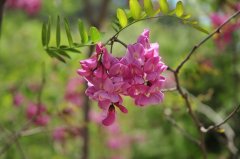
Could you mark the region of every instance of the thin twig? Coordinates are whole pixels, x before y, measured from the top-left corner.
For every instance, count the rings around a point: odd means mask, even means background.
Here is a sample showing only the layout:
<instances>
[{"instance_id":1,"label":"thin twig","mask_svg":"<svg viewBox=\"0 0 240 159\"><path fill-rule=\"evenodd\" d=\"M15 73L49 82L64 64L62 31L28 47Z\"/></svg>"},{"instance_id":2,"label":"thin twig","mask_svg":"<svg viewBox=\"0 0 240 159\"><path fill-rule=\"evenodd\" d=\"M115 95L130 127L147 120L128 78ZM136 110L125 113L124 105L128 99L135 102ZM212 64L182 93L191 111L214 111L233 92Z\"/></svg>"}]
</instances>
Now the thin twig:
<instances>
[{"instance_id":1,"label":"thin twig","mask_svg":"<svg viewBox=\"0 0 240 159\"><path fill-rule=\"evenodd\" d=\"M226 119L221 122L218 124L209 126L207 129L202 128L201 130L205 133L206 133L212 130L217 129L223 125L224 124L236 114L237 114L238 110L239 112L240 106L239 104L226 118Z\"/></svg>"},{"instance_id":2,"label":"thin twig","mask_svg":"<svg viewBox=\"0 0 240 159\"><path fill-rule=\"evenodd\" d=\"M180 86L178 74L178 72L174 71L174 75L176 83L176 86L177 90L184 100L188 109L188 113L192 119L198 131L200 136L199 143L200 144L198 144L202 152L203 156L204 159L208 158L207 157L206 146L205 148L204 134L201 130L202 124L199 120L198 117L197 117L192 109L192 107L188 97L188 94L184 92L183 91L181 87Z\"/></svg>"},{"instance_id":3,"label":"thin twig","mask_svg":"<svg viewBox=\"0 0 240 159\"><path fill-rule=\"evenodd\" d=\"M41 83L41 84L37 100L38 100L38 107L37 112L32 118L27 121L26 122L18 131L16 131L8 137L6 137L10 140L2 147L4 148L0 149L0 156L1 156L11 147L13 143L17 141L21 136L22 131L23 131L30 127L32 123L36 118L38 114L40 106L40 105L42 102L42 95L44 87L45 87L46 82L45 78L46 79L45 69L45 65L43 62L42 66Z\"/></svg>"},{"instance_id":4,"label":"thin twig","mask_svg":"<svg viewBox=\"0 0 240 159\"><path fill-rule=\"evenodd\" d=\"M23 149L22 148L22 147L18 139L16 141L16 145L22 157L22 159L27 159L27 158Z\"/></svg>"},{"instance_id":5,"label":"thin twig","mask_svg":"<svg viewBox=\"0 0 240 159\"><path fill-rule=\"evenodd\" d=\"M175 70L170 69L168 69L174 73L174 75L176 83L177 90L184 100L188 109L188 112L193 121L194 121L195 125L196 126L200 136L199 143L199 147L200 147L203 154L203 158L206 159L207 157L207 153L206 151L204 138L205 138L204 132L202 132L203 125L202 124L197 117L192 109L192 107L188 97L188 94L182 91L179 80L179 72L184 65L190 58L197 49L201 46L208 40L216 34L221 32L219 31L229 22L240 14L240 11L238 11L230 17L221 25L210 34L201 41L195 46L192 49L183 61L179 64Z\"/></svg>"},{"instance_id":6,"label":"thin twig","mask_svg":"<svg viewBox=\"0 0 240 159\"><path fill-rule=\"evenodd\" d=\"M113 42L117 42L121 44L126 48L127 48L127 44L126 44L122 41L117 38L115 38L114 37Z\"/></svg>"},{"instance_id":7,"label":"thin twig","mask_svg":"<svg viewBox=\"0 0 240 159\"><path fill-rule=\"evenodd\" d=\"M174 126L176 127L179 132L183 134L183 136L187 138L189 140L198 145L199 143L197 139L196 139L183 128L179 125L178 124L175 119L174 119L168 115L165 114L166 119Z\"/></svg>"},{"instance_id":8,"label":"thin twig","mask_svg":"<svg viewBox=\"0 0 240 159\"><path fill-rule=\"evenodd\" d=\"M1 0L0 3L0 36L1 38L1 33L2 23L3 19L4 7L6 0Z\"/></svg>"},{"instance_id":9,"label":"thin twig","mask_svg":"<svg viewBox=\"0 0 240 159\"><path fill-rule=\"evenodd\" d=\"M90 137L88 124L90 119L89 118L90 106L90 102L88 97L86 95L84 99L83 112L83 117L84 125L82 131L83 146L82 147L82 159L88 159L89 157L89 143ZM87 18L88 22L92 25L94 25L100 29L102 25L102 24L105 19L107 15L108 8L110 1L111 0L102 0L102 4L98 15L99 15L96 21L93 20L92 14L87 16ZM89 11L92 12L92 5L90 1L88 0L84 0L85 4L86 4L85 8L89 13ZM94 46L90 46L89 48L88 57L90 57L94 49ZM86 82L85 81L84 87L86 88L88 87Z\"/></svg>"},{"instance_id":10,"label":"thin twig","mask_svg":"<svg viewBox=\"0 0 240 159\"><path fill-rule=\"evenodd\" d=\"M221 29L233 19L239 15L240 14L240 10L239 10L230 17L221 25L210 34L205 38L201 41L200 40L199 44L195 45L184 60L180 63L176 69L176 73L177 71L178 73L183 66L190 58L195 51L203 44L216 34L220 33Z\"/></svg>"}]
</instances>

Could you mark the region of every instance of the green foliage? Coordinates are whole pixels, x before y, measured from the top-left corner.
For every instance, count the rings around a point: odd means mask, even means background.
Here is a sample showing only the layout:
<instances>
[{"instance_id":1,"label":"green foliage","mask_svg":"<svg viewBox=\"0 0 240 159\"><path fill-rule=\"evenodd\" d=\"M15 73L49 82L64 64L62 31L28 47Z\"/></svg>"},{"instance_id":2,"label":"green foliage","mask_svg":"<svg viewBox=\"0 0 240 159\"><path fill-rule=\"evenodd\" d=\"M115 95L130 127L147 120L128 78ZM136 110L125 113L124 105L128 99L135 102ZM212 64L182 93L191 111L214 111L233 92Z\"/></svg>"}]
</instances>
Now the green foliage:
<instances>
[{"instance_id":1,"label":"green foliage","mask_svg":"<svg viewBox=\"0 0 240 159\"><path fill-rule=\"evenodd\" d=\"M60 18L58 15L57 20L56 33L56 43L57 47L59 47L61 42L61 29Z\"/></svg>"},{"instance_id":2,"label":"green foliage","mask_svg":"<svg viewBox=\"0 0 240 159\"><path fill-rule=\"evenodd\" d=\"M182 17L182 16L184 13L183 3L181 1L177 2L177 3L175 11L176 9L176 13L177 17Z\"/></svg>"},{"instance_id":3,"label":"green foliage","mask_svg":"<svg viewBox=\"0 0 240 159\"><path fill-rule=\"evenodd\" d=\"M123 9L119 9L121 8L117 9L117 17L119 21L119 24L122 26L120 27L124 27L127 26L128 22L128 20L126 14Z\"/></svg>"},{"instance_id":4,"label":"green foliage","mask_svg":"<svg viewBox=\"0 0 240 159\"><path fill-rule=\"evenodd\" d=\"M139 0L130 0L129 3L130 10L133 18L136 20L140 19L141 17L142 9L138 1Z\"/></svg>"},{"instance_id":5,"label":"green foliage","mask_svg":"<svg viewBox=\"0 0 240 159\"><path fill-rule=\"evenodd\" d=\"M100 41L101 37L101 35L97 28L95 27L91 27L89 33L90 31L90 36L93 43L95 43L99 41Z\"/></svg>"},{"instance_id":6,"label":"green foliage","mask_svg":"<svg viewBox=\"0 0 240 159\"><path fill-rule=\"evenodd\" d=\"M116 13L117 17L112 24L113 29L117 32L139 21L146 20L154 18L159 18L163 16L169 16L174 17L180 20L183 24L187 24L200 31L204 33L209 34L207 30L198 25L194 19L190 19L191 15L185 13L184 6L182 2L183 1L178 1L175 9L172 10L168 7L170 6L167 0L160 0L158 1L160 8L156 10L155 11L151 0L144 0L144 8L143 10L141 6L137 0L130 0L129 2L130 12L125 13L123 9L119 8Z\"/></svg>"},{"instance_id":7,"label":"green foliage","mask_svg":"<svg viewBox=\"0 0 240 159\"><path fill-rule=\"evenodd\" d=\"M81 42L84 44L88 42L88 34L86 29L82 20L79 19L78 22L79 31L81 39Z\"/></svg>"},{"instance_id":8,"label":"green foliage","mask_svg":"<svg viewBox=\"0 0 240 159\"><path fill-rule=\"evenodd\" d=\"M71 48L73 45L73 41L72 36L70 30L69 23L67 19L65 17L64 21L66 33L68 39L69 45Z\"/></svg>"},{"instance_id":9,"label":"green foliage","mask_svg":"<svg viewBox=\"0 0 240 159\"><path fill-rule=\"evenodd\" d=\"M159 0L159 4L161 12L164 14L168 14L169 12L169 6L167 0Z\"/></svg>"},{"instance_id":10,"label":"green foliage","mask_svg":"<svg viewBox=\"0 0 240 159\"><path fill-rule=\"evenodd\" d=\"M156 11L155 11L151 0L144 0L144 9L146 13L149 17L156 16L154 15L158 14L159 11L160 13L160 9L159 9Z\"/></svg>"},{"instance_id":11,"label":"green foliage","mask_svg":"<svg viewBox=\"0 0 240 159\"><path fill-rule=\"evenodd\" d=\"M51 38L51 22L50 18L49 18L47 23L43 23L42 30L42 46L43 46L50 57L55 58L62 62L66 62L65 58L71 59L69 53L81 53L81 51L77 49L83 47L85 46L94 45L100 41L101 39L101 34L97 28L92 26L89 30L89 34L82 20L79 20L79 32L81 39L81 43L78 43L74 42L72 36L70 26L68 20L65 18L64 20L65 30L68 41L68 45L61 45L61 20L59 16L57 17L56 28L56 46L49 46L49 45Z\"/></svg>"},{"instance_id":12,"label":"green foliage","mask_svg":"<svg viewBox=\"0 0 240 159\"><path fill-rule=\"evenodd\" d=\"M137 22L154 18L159 18L163 16L167 16L174 17L180 20L184 24L190 25L192 27L204 33L208 34L208 31L201 27L196 20L192 19L190 14L186 14L185 12L183 3L181 1L177 1L176 8L171 10L169 6L170 6L167 0L158 0L159 5L159 9L155 10L153 4L151 0L144 0L144 7L142 8L138 0L129 0L129 10L125 10L120 8L117 9L116 13L116 17L112 24L112 28L119 34L122 30L133 24ZM49 47L50 38L51 32L51 28L50 17L47 24L43 23L42 34L42 44L45 48L47 53L52 57L56 58L61 61L65 63L65 58L71 58L66 51L75 53L80 51L76 49L78 49L85 46L94 45L100 41L101 41L101 34L96 27L90 27L89 32L83 21L81 20L78 21L78 28L80 35L81 39L81 43L74 42L72 37L70 28L68 20L65 17L64 21L65 29L68 41L69 46L63 45L62 47L60 43L61 41L60 19L61 18L57 17L56 38L56 47Z\"/></svg>"}]
</instances>

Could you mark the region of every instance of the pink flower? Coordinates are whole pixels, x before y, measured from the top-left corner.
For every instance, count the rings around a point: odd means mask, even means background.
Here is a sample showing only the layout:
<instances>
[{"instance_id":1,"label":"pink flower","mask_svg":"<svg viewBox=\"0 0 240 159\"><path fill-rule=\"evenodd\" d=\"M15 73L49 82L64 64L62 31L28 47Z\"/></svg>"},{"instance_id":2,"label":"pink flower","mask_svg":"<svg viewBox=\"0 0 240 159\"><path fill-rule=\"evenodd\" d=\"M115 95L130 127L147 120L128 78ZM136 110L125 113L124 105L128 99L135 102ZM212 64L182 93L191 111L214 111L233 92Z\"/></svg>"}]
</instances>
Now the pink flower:
<instances>
[{"instance_id":1,"label":"pink flower","mask_svg":"<svg viewBox=\"0 0 240 159\"><path fill-rule=\"evenodd\" d=\"M20 9L24 10L27 14L31 16L34 15L35 15L40 11L41 7L41 0L7 0L6 5L8 7L14 9Z\"/></svg>"},{"instance_id":2,"label":"pink flower","mask_svg":"<svg viewBox=\"0 0 240 159\"><path fill-rule=\"evenodd\" d=\"M41 126L45 126L49 123L50 117L48 115L44 114L42 116L42 114L38 116L37 116L34 122L35 124Z\"/></svg>"},{"instance_id":3,"label":"pink flower","mask_svg":"<svg viewBox=\"0 0 240 159\"><path fill-rule=\"evenodd\" d=\"M19 106L23 104L24 100L24 96L20 93L14 93L13 96L13 104L18 107Z\"/></svg>"},{"instance_id":4,"label":"pink flower","mask_svg":"<svg viewBox=\"0 0 240 159\"><path fill-rule=\"evenodd\" d=\"M40 11L41 7L41 0L24 0L24 3L22 5L22 9L30 15L35 15Z\"/></svg>"},{"instance_id":5,"label":"pink flower","mask_svg":"<svg viewBox=\"0 0 240 159\"><path fill-rule=\"evenodd\" d=\"M15 9L16 8L21 8L23 0L7 0L6 3L6 5L7 7Z\"/></svg>"},{"instance_id":6,"label":"pink flower","mask_svg":"<svg viewBox=\"0 0 240 159\"><path fill-rule=\"evenodd\" d=\"M164 96L161 91L164 81L165 83L165 78L161 75L168 67L162 62L158 52L158 45L149 43L149 31L145 30L140 36L137 43L132 45L128 46L126 55L123 59L125 64L129 66L130 73L128 81L132 85L128 90L128 94L135 100L135 104L141 106L156 104L162 102Z\"/></svg>"},{"instance_id":7,"label":"pink flower","mask_svg":"<svg viewBox=\"0 0 240 159\"><path fill-rule=\"evenodd\" d=\"M159 47L157 43L149 43L149 30L145 30L139 37L136 44L128 45L125 57L120 58L116 58L109 54L107 50L101 43L96 46L96 51L93 56L86 60L80 61L82 68L78 70L78 74L84 77L84 79L88 81L88 86L86 93L90 98L97 101L99 106L104 112L106 117L102 121L103 124L107 126L111 125L115 120L116 111L115 108L118 108L121 112L126 113L128 112L127 108L122 105L123 101L122 96L129 96L133 98L136 105L143 106L148 105L157 104L163 101L163 94L161 90L166 79L161 75L168 67L161 61L161 57L159 55Z\"/></svg>"},{"instance_id":8,"label":"pink flower","mask_svg":"<svg viewBox=\"0 0 240 159\"><path fill-rule=\"evenodd\" d=\"M240 10L240 3L237 3L236 6L237 10Z\"/></svg>"},{"instance_id":9,"label":"pink flower","mask_svg":"<svg viewBox=\"0 0 240 159\"><path fill-rule=\"evenodd\" d=\"M33 120L33 122L37 125L42 126L46 126L48 124L50 117L46 114L46 110L45 106L32 103L30 103L27 108L26 113L27 117L29 120Z\"/></svg>"},{"instance_id":10,"label":"pink flower","mask_svg":"<svg viewBox=\"0 0 240 159\"><path fill-rule=\"evenodd\" d=\"M81 106L83 102L82 95L83 91L82 91L81 87L83 84L83 80L80 78L73 78L69 80L67 86L65 94L65 99L73 104L78 105L76 106Z\"/></svg>"},{"instance_id":11,"label":"pink flower","mask_svg":"<svg viewBox=\"0 0 240 159\"><path fill-rule=\"evenodd\" d=\"M53 139L54 140L58 142L63 142L65 140L66 136L66 131L65 127L58 127L56 128L55 128L52 135Z\"/></svg>"},{"instance_id":12,"label":"pink flower","mask_svg":"<svg viewBox=\"0 0 240 159\"><path fill-rule=\"evenodd\" d=\"M239 22L237 23L231 23L227 25L222 29L220 34L218 34L215 38L215 42L216 44L220 50L224 50L227 46L229 44L232 42L233 34L233 32L240 28L240 24ZM223 14L217 13L213 13L210 17L210 18L212 22L213 27L216 28L220 26L222 24L228 19L228 16Z\"/></svg>"}]
</instances>

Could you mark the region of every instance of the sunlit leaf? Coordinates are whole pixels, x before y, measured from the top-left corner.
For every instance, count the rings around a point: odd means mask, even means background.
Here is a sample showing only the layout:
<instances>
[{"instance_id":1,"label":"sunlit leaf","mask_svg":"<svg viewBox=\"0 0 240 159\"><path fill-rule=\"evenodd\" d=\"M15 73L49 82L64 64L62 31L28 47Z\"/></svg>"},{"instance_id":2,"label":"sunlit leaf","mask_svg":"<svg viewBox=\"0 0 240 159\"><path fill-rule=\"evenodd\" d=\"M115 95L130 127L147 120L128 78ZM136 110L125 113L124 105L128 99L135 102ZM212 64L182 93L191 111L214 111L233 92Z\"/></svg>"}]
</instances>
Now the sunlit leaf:
<instances>
[{"instance_id":1,"label":"sunlit leaf","mask_svg":"<svg viewBox=\"0 0 240 159\"><path fill-rule=\"evenodd\" d=\"M69 59L71 59L71 58L66 52L62 50L58 50L57 52L61 55Z\"/></svg>"},{"instance_id":2,"label":"sunlit leaf","mask_svg":"<svg viewBox=\"0 0 240 159\"><path fill-rule=\"evenodd\" d=\"M47 47L49 43L51 38L51 19L49 16L47 27L46 41L46 45Z\"/></svg>"},{"instance_id":3,"label":"sunlit leaf","mask_svg":"<svg viewBox=\"0 0 240 159\"><path fill-rule=\"evenodd\" d=\"M193 21L188 22L192 25L197 25L198 23L199 22L195 20Z\"/></svg>"},{"instance_id":4,"label":"sunlit leaf","mask_svg":"<svg viewBox=\"0 0 240 159\"><path fill-rule=\"evenodd\" d=\"M169 6L167 0L159 0L160 10L161 10L163 14L167 14L169 11Z\"/></svg>"},{"instance_id":5,"label":"sunlit leaf","mask_svg":"<svg viewBox=\"0 0 240 159\"><path fill-rule=\"evenodd\" d=\"M101 38L101 34L100 33L96 27L91 27L89 32L90 32L91 39L93 43L99 42Z\"/></svg>"},{"instance_id":6,"label":"sunlit leaf","mask_svg":"<svg viewBox=\"0 0 240 159\"><path fill-rule=\"evenodd\" d=\"M147 15L150 16L150 17L155 15L155 13L153 5L151 0L144 0L144 9Z\"/></svg>"},{"instance_id":7,"label":"sunlit leaf","mask_svg":"<svg viewBox=\"0 0 240 159\"><path fill-rule=\"evenodd\" d=\"M88 41L88 34L86 29L82 20L79 20L78 23L79 31L81 38L81 42L83 43L87 43Z\"/></svg>"},{"instance_id":8,"label":"sunlit leaf","mask_svg":"<svg viewBox=\"0 0 240 159\"><path fill-rule=\"evenodd\" d=\"M176 13L177 17L181 17L183 15L184 11L183 3L180 1L178 3L177 1L176 7L175 11L176 9Z\"/></svg>"},{"instance_id":9,"label":"sunlit leaf","mask_svg":"<svg viewBox=\"0 0 240 159\"><path fill-rule=\"evenodd\" d=\"M58 48L60 45L61 40L61 36L60 23L60 18L58 15L57 20L56 33L56 42Z\"/></svg>"},{"instance_id":10,"label":"sunlit leaf","mask_svg":"<svg viewBox=\"0 0 240 159\"><path fill-rule=\"evenodd\" d=\"M46 40L47 36L47 27L46 23L43 23L42 28L42 45L45 47L47 44L47 38Z\"/></svg>"},{"instance_id":11,"label":"sunlit leaf","mask_svg":"<svg viewBox=\"0 0 240 159\"><path fill-rule=\"evenodd\" d=\"M55 58L62 62L66 63L65 59L59 55L58 55L56 51L47 49L46 52L47 50L48 55L52 57L53 58Z\"/></svg>"},{"instance_id":12,"label":"sunlit leaf","mask_svg":"<svg viewBox=\"0 0 240 159\"><path fill-rule=\"evenodd\" d=\"M122 26L120 27L124 27L127 26L128 22L128 20L126 14L123 9L118 8L117 11L117 17L119 21L119 24Z\"/></svg>"},{"instance_id":13,"label":"sunlit leaf","mask_svg":"<svg viewBox=\"0 0 240 159\"><path fill-rule=\"evenodd\" d=\"M114 23L111 24L111 25L113 29L117 32L119 31L119 29L118 25L117 25Z\"/></svg>"},{"instance_id":14,"label":"sunlit leaf","mask_svg":"<svg viewBox=\"0 0 240 159\"><path fill-rule=\"evenodd\" d=\"M204 33L209 34L209 32L207 30L196 24L191 26L195 27L194 28Z\"/></svg>"},{"instance_id":15,"label":"sunlit leaf","mask_svg":"<svg viewBox=\"0 0 240 159\"><path fill-rule=\"evenodd\" d=\"M186 20L187 19L191 18L191 15L190 14L185 14L187 15L183 15L181 18Z\"/></svg>"},{"instance_id":16,"label":"sunlit leaf","mask_svg":"<svg viewBox=\"0 0 240 159\"><path fill-rule=\"evenodd\" d=\"M219 133L225 133L225 129L221 128L217 128L216 131Z\"/></svg>"},{"instance_id":17,"label":"sunlit leaf","mask_svg":"<svg viewBox=\"0 0 240 159\"><path fill-rule=\"evenodd\" d=\"M64 20L66 33L67 35L68 40L70 47L73 45L72 35L71 34L68 20L65 18Z\"/></svg>"},{"instance_id":18,"label":"sunlit leaf","mask_svg":"<svg viewBox=\"0 0 240 159\"><path fill-rule=\"evenodd\" d=\"M139 0L129 0L129 5L131 13L133 18L136 19L136 20L141 18L141 15L142 9L138 1Z\"/></svg>"},{"instance_id":19,"label":"sunlit leaf","mask_svg":"<svg viewBox=\"0 0 240 159\"><path fill-rule=\"evenodd\" d=\"M74 53L78 53L78 54L82 52L78 50L73 48L66 48L68 49L64 49L64 50Z\"/></svg>"}]
</instances>

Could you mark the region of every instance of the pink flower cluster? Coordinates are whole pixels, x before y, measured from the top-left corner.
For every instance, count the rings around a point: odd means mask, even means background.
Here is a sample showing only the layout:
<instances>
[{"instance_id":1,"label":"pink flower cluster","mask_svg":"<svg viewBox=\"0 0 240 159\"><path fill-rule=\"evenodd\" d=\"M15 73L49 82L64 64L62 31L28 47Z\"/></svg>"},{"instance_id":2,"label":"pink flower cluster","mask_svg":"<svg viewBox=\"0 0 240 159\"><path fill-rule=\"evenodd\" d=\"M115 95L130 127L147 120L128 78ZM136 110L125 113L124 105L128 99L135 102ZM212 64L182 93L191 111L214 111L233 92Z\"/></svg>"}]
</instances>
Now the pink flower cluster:
<instances>
[{"instance_id":1,"label":"pink flower cluster","mask_svg":"<svg viewBox=\"0 0 240 159\"><path fill-rule=\"evenodd\" d=\"M78 70L78 74L84 77L88 82L88 86L86 93L90 98L97 101L100 108L107 114L105 119L101 122L106 126L110 125L114 122L115 118L115 107L119 108L123 113L127 113L127 109L123 106L123 102L122 95L129 96L134 99L135 104L139 106L143 106L155 104L162 102L164 96L161 90L164 83L166 79L160 74L168 68L162 61L158 51L160 46L156 43L149 43L149 30L145 30L139 37L136 43L129 46L128 44L126 53L123 57L119 58L113 57L101 43L96 46L96 52L93 56L86 60L80 61L82 68Z\"/></svg>"},{"instance_id":2,"label":"pink flower cluster","mask_svg":"<svg viewBox=\"0 0 240 159\"><path fill-rule=\"evenodd\" d=\"M35 15L40 11L41 7L41 0L7 0L6 5L8 8L15 9L21 9L25 11L28 15Z\"/></svg>"},{"instance_id":3,"label":"pink flower cluster","mask_svg":"<svg viewBox=\"0 0 240 159\"><path fill-rule=\"evenodd\" d=\"M41 126L45 126L49 123L50 117L48 112L47 111L46 106L45 106L42 104L38 104L28 100L28 98L21 93L22 92L17 91L15 87L14 87L10 90L12 94L12 102L15 107L20 107L20 106L24 108L25 114L27 119L32 121L34 125ZM32 91L31 88L30 91ZM24 106L25 104L26 106L26 107Z\"/></svg>"},{"instance_id":4,"label":"pink flower cluster","mask_svg":"<svg viewBox=\"0 0 240 159\"><path fill-rule=\"evenodd\" d=\"M72 138L81 136L82 132L81 128L79 127L70 127L72 126L65 127L61 126L56 128L55 128L52 134L52 137L54 141L59 142L63 144L65 143L68 138Z\"/></svg>"},{"instance_id":5,"label":"pink flower cluster","mask_svg":"<svg viewBox=\"0 0 240 159\"><path fill-rule=\"evenodd\" d=\"M33 120L34 124L35 124L39 126L46 126L48 123L50 118L46 111L46 109L44 105L35 104L33 103L29 103L29 104L26 111L27 118L30 120Z\"/></svg>"},{"instance_id":6,"label":"pink flower cluster","mask_svg":"<svg viewBox=\"0 0 240 159\"><path fill-rule=\"evenodd\" d=\"M76 78L72 78L68 81L65 94L65 100L66 100L73 104L77 106L81 106L83 102L82 96L83 92L83 91L80 86L82 85L83 81L83 79L81 78L74 77Z\"/></svg>"},{"instance_id":7,"label":"pink flower cluster","mask_svg":"<svg viewBox=\"0 0 240 159\"><path fill-rule=\"evenodd\" d=\"M128 154L123 152L125 151L128 151L132 145L136 143L139 144L144 143L144 141L146 141L146 135L138 131L138 133L132 132L125 133L122 129L120 124L118 122L114 122L113 124L103 129L103 131L102 131L104 134L106 142L106 146L110 149L112 153L108 154L110 155L109 158L113 159L117 159L130 158L124 155ZM101 126L100 127L101 128L102 128L101 125L102 115L102 114L96 111L92 110L91 110L89 114L90 120L94 123Z\"/></svg>"},{"instance_id":8,"label":"pink flower cluster","mask_svg":"<svg viewBox=\"0 0 240 159\"><path fill-rule=\"evenodd\" d=\"M231 43L233 38L233 32L240 28L240 22L234 22L236 23L231 23L227 25L221 30L222 32L215 38L215 42L217 46L220 50L224 50L225 49L227 45ZM228 18L228 16L224 14L217 13L213 13L210 17L213 27L216 28L218 27L225 22Z\"/></svg>"}]
</instances>

